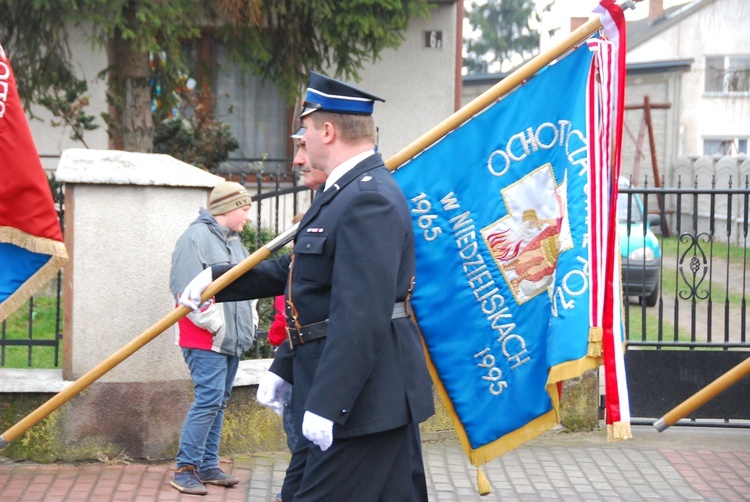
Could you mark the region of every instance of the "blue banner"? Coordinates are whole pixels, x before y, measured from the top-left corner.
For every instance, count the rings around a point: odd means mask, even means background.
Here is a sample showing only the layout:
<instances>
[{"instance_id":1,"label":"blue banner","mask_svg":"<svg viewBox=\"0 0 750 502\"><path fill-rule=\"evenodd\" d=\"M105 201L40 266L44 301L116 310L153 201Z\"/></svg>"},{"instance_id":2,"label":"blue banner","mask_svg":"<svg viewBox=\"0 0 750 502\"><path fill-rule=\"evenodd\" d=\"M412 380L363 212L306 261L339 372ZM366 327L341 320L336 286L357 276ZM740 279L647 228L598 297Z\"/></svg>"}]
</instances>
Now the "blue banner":
<instances>
[{"instance_id":1,"label":"blue banner","mask_svg":"<svg viewBox=\"0 0 750 502\"><path fill-rule=\"evenodd\" d=\"M587 190L587 87L593 56L586 44L538 74L395 171L395 176L410 204L416 239L417 276L412 302L433 369L451 403L460 435L465 434L472 451L517 433L536 419L535 436L557 422L556 397L548 377L554 366L586 358L589 332L589 296Z\"/></svg>"}]
</instances>

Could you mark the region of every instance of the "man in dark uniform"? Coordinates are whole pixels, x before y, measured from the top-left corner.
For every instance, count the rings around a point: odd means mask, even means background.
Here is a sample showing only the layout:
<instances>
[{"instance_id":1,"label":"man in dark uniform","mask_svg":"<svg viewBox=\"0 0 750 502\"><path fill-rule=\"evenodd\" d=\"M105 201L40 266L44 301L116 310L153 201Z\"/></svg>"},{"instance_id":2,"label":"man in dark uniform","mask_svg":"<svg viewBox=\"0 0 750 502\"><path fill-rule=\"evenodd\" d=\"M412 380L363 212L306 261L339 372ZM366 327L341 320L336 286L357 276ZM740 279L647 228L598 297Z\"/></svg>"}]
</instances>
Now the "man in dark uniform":
<instances>
[{"instance_id":1,"label":"man in dark uniform","mask_svg":"<svg viewBox=\"0 0 750 502\"><path fill-rule=\"evenodd\" d=\"M434 413L431 383L417 331L408 306L415 271L413 234L408 204L375 148L374 101L381 99L349 85L312 72L302 114L298 146L305 149L311 165L328 174L324 192L319 194L299 224L292 255L260 263L217 295L217 302L275 296L285 290L290 343L283 344L258 389L258 401L279 411L287 385L294 385L292 407L299 440L282 488L283 502L317 500L398 501L427 500L418 425ZM196 277L183 294L181 303L194 309L200 301L200 293L229 267L213 267L211 272Z\"/></svg>"}]
</instances>

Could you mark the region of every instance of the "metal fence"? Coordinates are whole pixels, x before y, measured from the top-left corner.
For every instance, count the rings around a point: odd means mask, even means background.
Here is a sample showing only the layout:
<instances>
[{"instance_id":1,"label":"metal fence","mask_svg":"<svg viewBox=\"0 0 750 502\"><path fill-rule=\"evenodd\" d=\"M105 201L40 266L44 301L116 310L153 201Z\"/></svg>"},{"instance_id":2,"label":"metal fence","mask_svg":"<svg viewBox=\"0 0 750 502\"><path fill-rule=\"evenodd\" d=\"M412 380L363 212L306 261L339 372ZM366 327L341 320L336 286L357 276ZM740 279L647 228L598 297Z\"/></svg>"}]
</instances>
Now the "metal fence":
<instances>
[{"instance_id":1,"label":"metal fence","mask_svg":"<svg viewBox=\"0 0 750 502\"><path fill-rule=\"evenodd\" d=\"M621 197L628 197L627 207L642 205L642 211L652 223L643 225L621 216L621 242L623 284L628 284L628 274L645 278L656 270L657 290L639 291L626 297L624 321L627 349L626 364L633 422L651 423L747 358L750 345L746 331L747 298L750 291L747 263L747 256L750 185L746 176L739 187L733 187L731 178L725 187L718 187L714 178L710 187L699 188L697 182L672 188L643 186L620 189ZM747 426L750 419L750 383L741 381L688 416L681 425ZM631 242L644 243L653 229L658 251L654 263L649 263L645 253L637 254ZM628 260L627 252L634 252L639 258Z\"/></svg>"},{"instance_id":2,"label":"metal fence","mask_svg":"<svg viewBox=\"0 0 750 502\"><path fill-rule=\"evenodd\" d=\"M26 305L11 315L8 320L4 320L0 329L0 367L36 367L40 362L43 367L59 367L62 333L62 313L61 294L62 274L60 271L50 285L55 292L48 303L51 307L53 329L39 328L34 322L37 312L35 308L35 298L31 297ZM20 349L14 352L9 351L11 347Z\"/></svg>"}]
</instances>

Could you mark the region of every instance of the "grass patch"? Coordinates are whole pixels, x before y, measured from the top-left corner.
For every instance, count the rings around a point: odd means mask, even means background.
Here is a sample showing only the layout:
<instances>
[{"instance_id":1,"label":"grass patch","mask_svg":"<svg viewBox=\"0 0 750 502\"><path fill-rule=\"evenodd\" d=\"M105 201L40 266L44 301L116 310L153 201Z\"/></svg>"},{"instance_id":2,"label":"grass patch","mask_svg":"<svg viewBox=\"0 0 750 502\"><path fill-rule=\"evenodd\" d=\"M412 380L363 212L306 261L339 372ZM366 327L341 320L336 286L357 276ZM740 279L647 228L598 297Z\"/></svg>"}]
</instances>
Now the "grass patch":
<instances>
[{"instance_id":1,"label":"grass patch","mask_svg":"<svg viewBox=\"0 0 750 502\"><path fill-rule=\"evenodd\" d=\"M27 368L46 369L59 367L62 356L62 340L57 340L58 356L58 365L55 364L55 346L6 345L4 342L15 340L29 341L38 340L56 340L58 316L56 296L42 296L33 298L23 306L11 314L2 324L2 337L0 341L0 366L7 368ZM62 331L62 312L60 312L59 325ZM31 311L31 329L29 321ZM33 311L30 306L33 305Z\"/></svg>"},{"instance_id":2,"label":"grass patch","mask_svg":"<svg viewBox=\"0 0 750 502\"><path fill-rule=\"evenodd\" d=\"M668 345L673 342L692 342L690 333L682 329L678 329L676 333L673 324L663 319L660 324L658 315L649 313L643 314L640 305L631 304L625 306L629 313L629 318L625 317L626 331L627 335L626 342L665 342L658 350L687 350L685 347L675 346ZM725 350L721 347L703 346L701 347L695 347L689 350L708 351L718 351ZM629 350L657 350L656 346L630 346ZM661 333L658 331L661 324ZM645 337L644 334L644 323L645 325Z\"/></svg>"},{"instance_id":3,"label":"grass patch","mask_svg":"<svg viewBox=\"0 0 750 502\"><path fill-rule=\"evenodd\" d=\"M674 325L663 319L660 324L658 315L648 310L644 313L640 305L632 304L626 304L627 315L624 320L628 341L646 341L650 342L665 341L674 341L687 342L691 341L690 334L680 329L677 330L677 340L675 340L675 332Z\"/></svg>"},{"instance_id":4,"label":"grass patch","mask_svg":"<svg viewBox=\"0 0 750 502\"><path fill-rule=\"evenodd\" d=\"M744 247L732 246L722 242L715 241L711 243L700 242L700 246L707 255L713 247L713 256L727 259L730 263L738 265L743 265L746 257L746 250ZM682 254L688 249L689 244L678 242L676 235L671 237L663 238L661 244L663 253L673 258L677 256L678 243Z\"/></svg>"}]
</instances>

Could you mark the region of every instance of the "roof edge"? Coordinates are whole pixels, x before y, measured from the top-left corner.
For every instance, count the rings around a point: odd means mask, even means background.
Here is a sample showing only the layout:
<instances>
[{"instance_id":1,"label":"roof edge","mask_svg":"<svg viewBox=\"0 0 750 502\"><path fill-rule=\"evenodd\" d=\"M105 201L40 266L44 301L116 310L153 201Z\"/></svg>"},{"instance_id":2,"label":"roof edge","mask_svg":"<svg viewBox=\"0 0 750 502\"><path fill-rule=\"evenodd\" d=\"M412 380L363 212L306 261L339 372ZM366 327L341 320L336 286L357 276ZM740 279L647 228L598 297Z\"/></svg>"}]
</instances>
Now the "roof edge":
<instances>
[{"instance_id":1,"label":"roof edge","mask_svg":"<svg viewBox=\"0 0 750 502\"><path fill-rule=\"evenodd\" d=\"M662 17L652 22L645 19L628 22L627 24L634 27L646 25L640 30L635 29L638 34L633 37L628 37L627 42L627 51L631 51L667 29L677 24L684 19L701 9L715 2L717 0L696 0L683 6L677 6L670 10Z\"/></svg>"}]
</instances>

